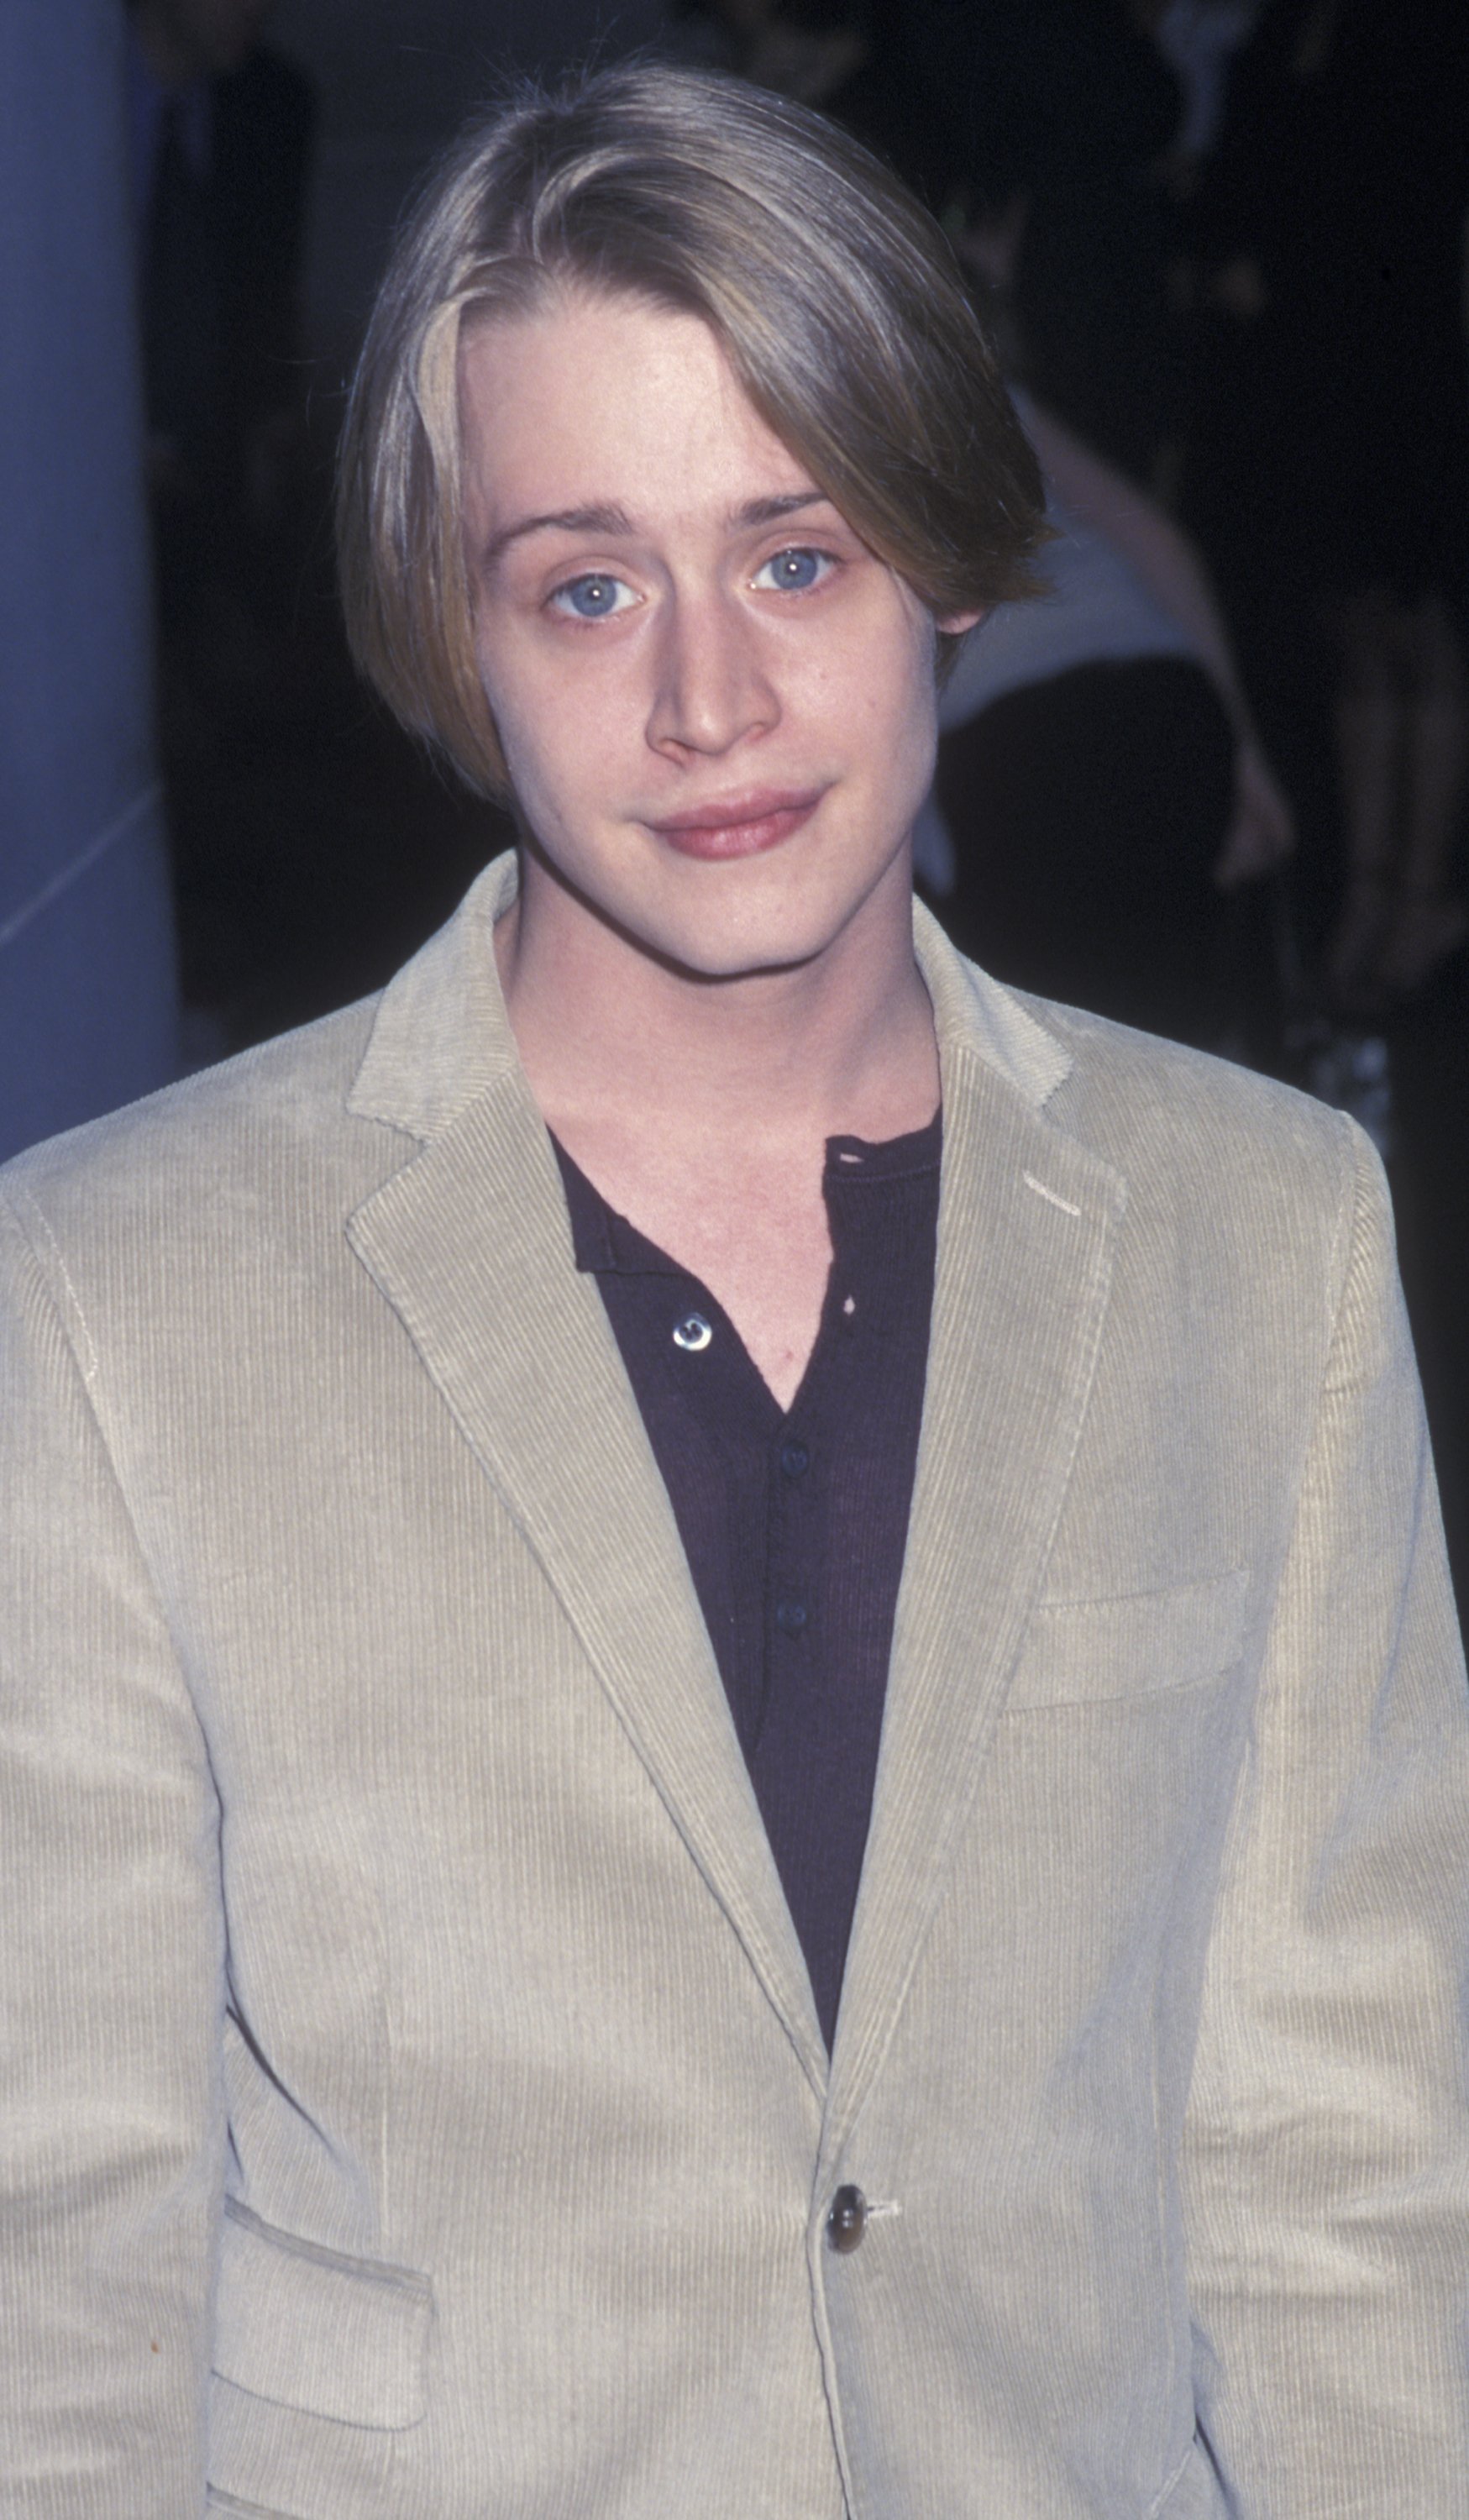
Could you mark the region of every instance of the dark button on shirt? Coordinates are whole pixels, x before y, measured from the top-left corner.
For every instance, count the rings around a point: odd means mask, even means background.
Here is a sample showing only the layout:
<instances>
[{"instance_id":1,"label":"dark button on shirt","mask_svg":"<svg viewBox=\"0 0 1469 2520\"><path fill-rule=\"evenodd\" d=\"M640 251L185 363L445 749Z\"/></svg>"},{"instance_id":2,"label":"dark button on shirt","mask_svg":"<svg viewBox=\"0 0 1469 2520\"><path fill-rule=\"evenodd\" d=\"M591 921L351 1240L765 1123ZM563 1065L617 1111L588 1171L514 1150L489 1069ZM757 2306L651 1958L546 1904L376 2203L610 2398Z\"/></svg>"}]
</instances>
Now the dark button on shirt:
<instances>
[{"instance_id":1,"label":"dark button on shirt","mask_svg":"<svg viewBox=\"0 0 1469 2520\"><path fill-rule=\"evenodd\" d=\"M870 1809L896 1602L906 1545L927 1358L941 1162L941 1115L924 1129L875 1146L848 1136L828 1139L824 1185L834 1255L816 1345L790 1411L783 1413L710 1290L615 1212L558 1145L578 1268L595 1272L679 1527L763 1819L805 1957L827 2047L832 2040Z\"/></svg>"}]
</instances>

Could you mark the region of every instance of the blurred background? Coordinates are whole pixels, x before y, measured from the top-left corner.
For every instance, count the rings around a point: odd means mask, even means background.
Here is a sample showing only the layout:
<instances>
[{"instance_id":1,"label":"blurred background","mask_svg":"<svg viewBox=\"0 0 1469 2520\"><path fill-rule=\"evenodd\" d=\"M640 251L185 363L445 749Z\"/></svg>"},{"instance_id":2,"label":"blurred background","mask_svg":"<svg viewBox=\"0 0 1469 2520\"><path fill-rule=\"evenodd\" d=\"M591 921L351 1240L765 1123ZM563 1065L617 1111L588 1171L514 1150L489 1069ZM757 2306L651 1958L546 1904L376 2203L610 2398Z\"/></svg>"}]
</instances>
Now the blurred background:
<instances>
[{"instance_id":1,"label":"blurred background","mask_svg":"<svg viewBox=\"0 0 1469 2520\"><path fill-rule=\"evenodd\" d=\"M0 210L10 281L1 362L0 1154L376 988L447 914L509 828L427 763L352 679L334 597L328 501L344 387L397 216L443 142L510 78L646 49L734 71L833 112L899 167L942 222L992 328L1049 483L1043 595L985 623L945 692L939 771L916 836L921 887L959 942L1002 976L1259 1066L1353 1110L1387 1156L1461 1598L1469 1599L1469 13L1459 0L14 0L0 18Z\"/></svg>"}]
</instances>

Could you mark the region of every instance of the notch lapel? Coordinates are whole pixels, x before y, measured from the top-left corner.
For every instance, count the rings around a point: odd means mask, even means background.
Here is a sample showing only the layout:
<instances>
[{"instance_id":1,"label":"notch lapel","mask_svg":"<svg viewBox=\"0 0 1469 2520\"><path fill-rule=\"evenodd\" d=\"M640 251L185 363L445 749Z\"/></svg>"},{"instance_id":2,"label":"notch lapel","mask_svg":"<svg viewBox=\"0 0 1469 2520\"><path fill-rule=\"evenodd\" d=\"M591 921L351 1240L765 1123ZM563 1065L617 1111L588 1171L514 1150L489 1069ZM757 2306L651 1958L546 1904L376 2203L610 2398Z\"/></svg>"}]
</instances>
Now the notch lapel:
<instances>
[{"instance_id":1,"label":"notch lapel","mask_svg":"<svg viewBox=\"0 0 1469 2520\"><path fill-rule=\"evenodd\" d=\"M1070 1066L1067 1055L1008 995L973 978L928 921L919 918L920 954L937 1013L944 1084L945 1139L933 1325L908 1552L899 1598L870 1830L839 2016L824 2142L824 2166L835 2164L880 2064L939 1901L1047 1558L1091 1386L1125 1186L1116 1172L1044 1117L1040 1106Z\"/></svg>"},{"instance_id":2,"label":"notch lapel","mask_svg":"<svg viewBox=\"0 0 1469 2520\"><path fill-rule=\"evenodd\" d=\"M411 1126L403 1076L428 1080L430 1142L362 1204L346 1224L349 1242L389 1303L558 1597L690 1856L726 1912L818 2095L824 2093L827 2061L804 1961L775 1867L666 1493L596 1285L575 1269L564 1198L549 1138L522 1078L494 978L488 932L510 878L502 861L475 888L462 914L389 990L352 1100L354 1110ZM420 1028L452 1025L456 1001L471 983L480 996L471 1093L459 1108L444 1060Z\"/></svg>"},{"instance_id":3,"label":"notch lapel","mask_svg":"<svg viewBox=\"0 0 1469 2520\"><path fill-rule=\"evenodd\" d=\"M517 1061L495 973L489 930L514 890L512 858L487 869L458 915L386 991L350 1107L418 1139L421 1147L348 1220L347 1238L405 1329L556 1593L696 1867L723 1907L818 2095L825 2098L822 2168L835 2162L880 2064L939 1900L1040 1583L1091 1390L1125 1184L1043 1113L1070 1065L1068 1053L1004 991L970 971L920 909L915 941L936 1014L944 1085L945 1148L937 1274L923 1421L869 1835L830 2073L804 1965L663 1486L598 1291L576 1269L556 1158Z\"/></svg>"}]
</instances>

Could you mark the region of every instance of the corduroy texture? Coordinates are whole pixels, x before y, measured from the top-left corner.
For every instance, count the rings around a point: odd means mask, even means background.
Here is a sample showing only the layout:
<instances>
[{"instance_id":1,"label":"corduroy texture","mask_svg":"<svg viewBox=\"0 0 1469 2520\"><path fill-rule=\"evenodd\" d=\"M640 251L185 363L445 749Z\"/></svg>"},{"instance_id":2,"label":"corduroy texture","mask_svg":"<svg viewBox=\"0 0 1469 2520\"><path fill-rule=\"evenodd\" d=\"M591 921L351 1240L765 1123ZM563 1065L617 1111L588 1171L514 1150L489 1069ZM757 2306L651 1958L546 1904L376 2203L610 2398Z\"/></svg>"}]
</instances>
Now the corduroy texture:
<instances>
[{"instance_id":1,"label":"corduroy texture","mask_svg":"<svg viewBox=\"0 0 1469 2520\"><path fill-rule=\"evenodd\" d=\"M330 2520L933 2520L1457 2519L1469 2475L1469 2163L1458 2011L1469 1890L1465 1695L1379 1170L1348 1122L1260 1080L1056 1008L1026 1008L917 928L942 1042L946 1137L929 1385L870 1836L831 2069L671 1516L595 1286L575 1272L555 1160L513 1058L487 937L513 872L503 862L377 1007L354 1010L24 1158L6 1173L1 1354L0 1878L5 1905L0 2120L0 2510L11 2520L191 2520L212 2508ZM830 2192L854 2180L873 2211L853 2256L823 2244Z\"/></svg>"}]
</instances>

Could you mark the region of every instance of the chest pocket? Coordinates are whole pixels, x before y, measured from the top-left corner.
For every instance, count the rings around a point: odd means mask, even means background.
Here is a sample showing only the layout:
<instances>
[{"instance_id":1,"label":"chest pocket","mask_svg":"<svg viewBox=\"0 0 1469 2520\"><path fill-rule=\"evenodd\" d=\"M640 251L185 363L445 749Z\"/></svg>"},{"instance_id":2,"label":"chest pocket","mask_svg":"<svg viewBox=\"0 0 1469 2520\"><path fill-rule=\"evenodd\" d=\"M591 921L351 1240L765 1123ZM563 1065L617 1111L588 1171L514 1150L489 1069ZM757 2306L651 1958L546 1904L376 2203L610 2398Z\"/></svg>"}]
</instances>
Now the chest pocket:
<instances>
[{"instance_id":1,"label":"chest pocket","mask_svg":"<svg viewBox=\"0 0 1469 2520\"><path fill-rule=\"evenodd\" d=\"M339 2254L270 2226L235 2200L227 2200L222 2233L213 2365L216 2376L250 2394L328 2418L380 2430L408 2429L426 2412L426 2363L433 2306L428 2277L410 2271Z\"/></svg>"},{"instance_id":2,"label":"chest pocket","mask_svg":"<svg viewBox=\"0 0 1469 2520\"><path fill-rule=\"evenodd\" d=\"M1138 1698L1205 1681L1228 1669L1243 1649L1249 1571L1241 1568L1215 1578L1168 1589L1095 1599L1043 1604L1032 1616L1004 1711Z\"/></svg>"}]
</instances>

